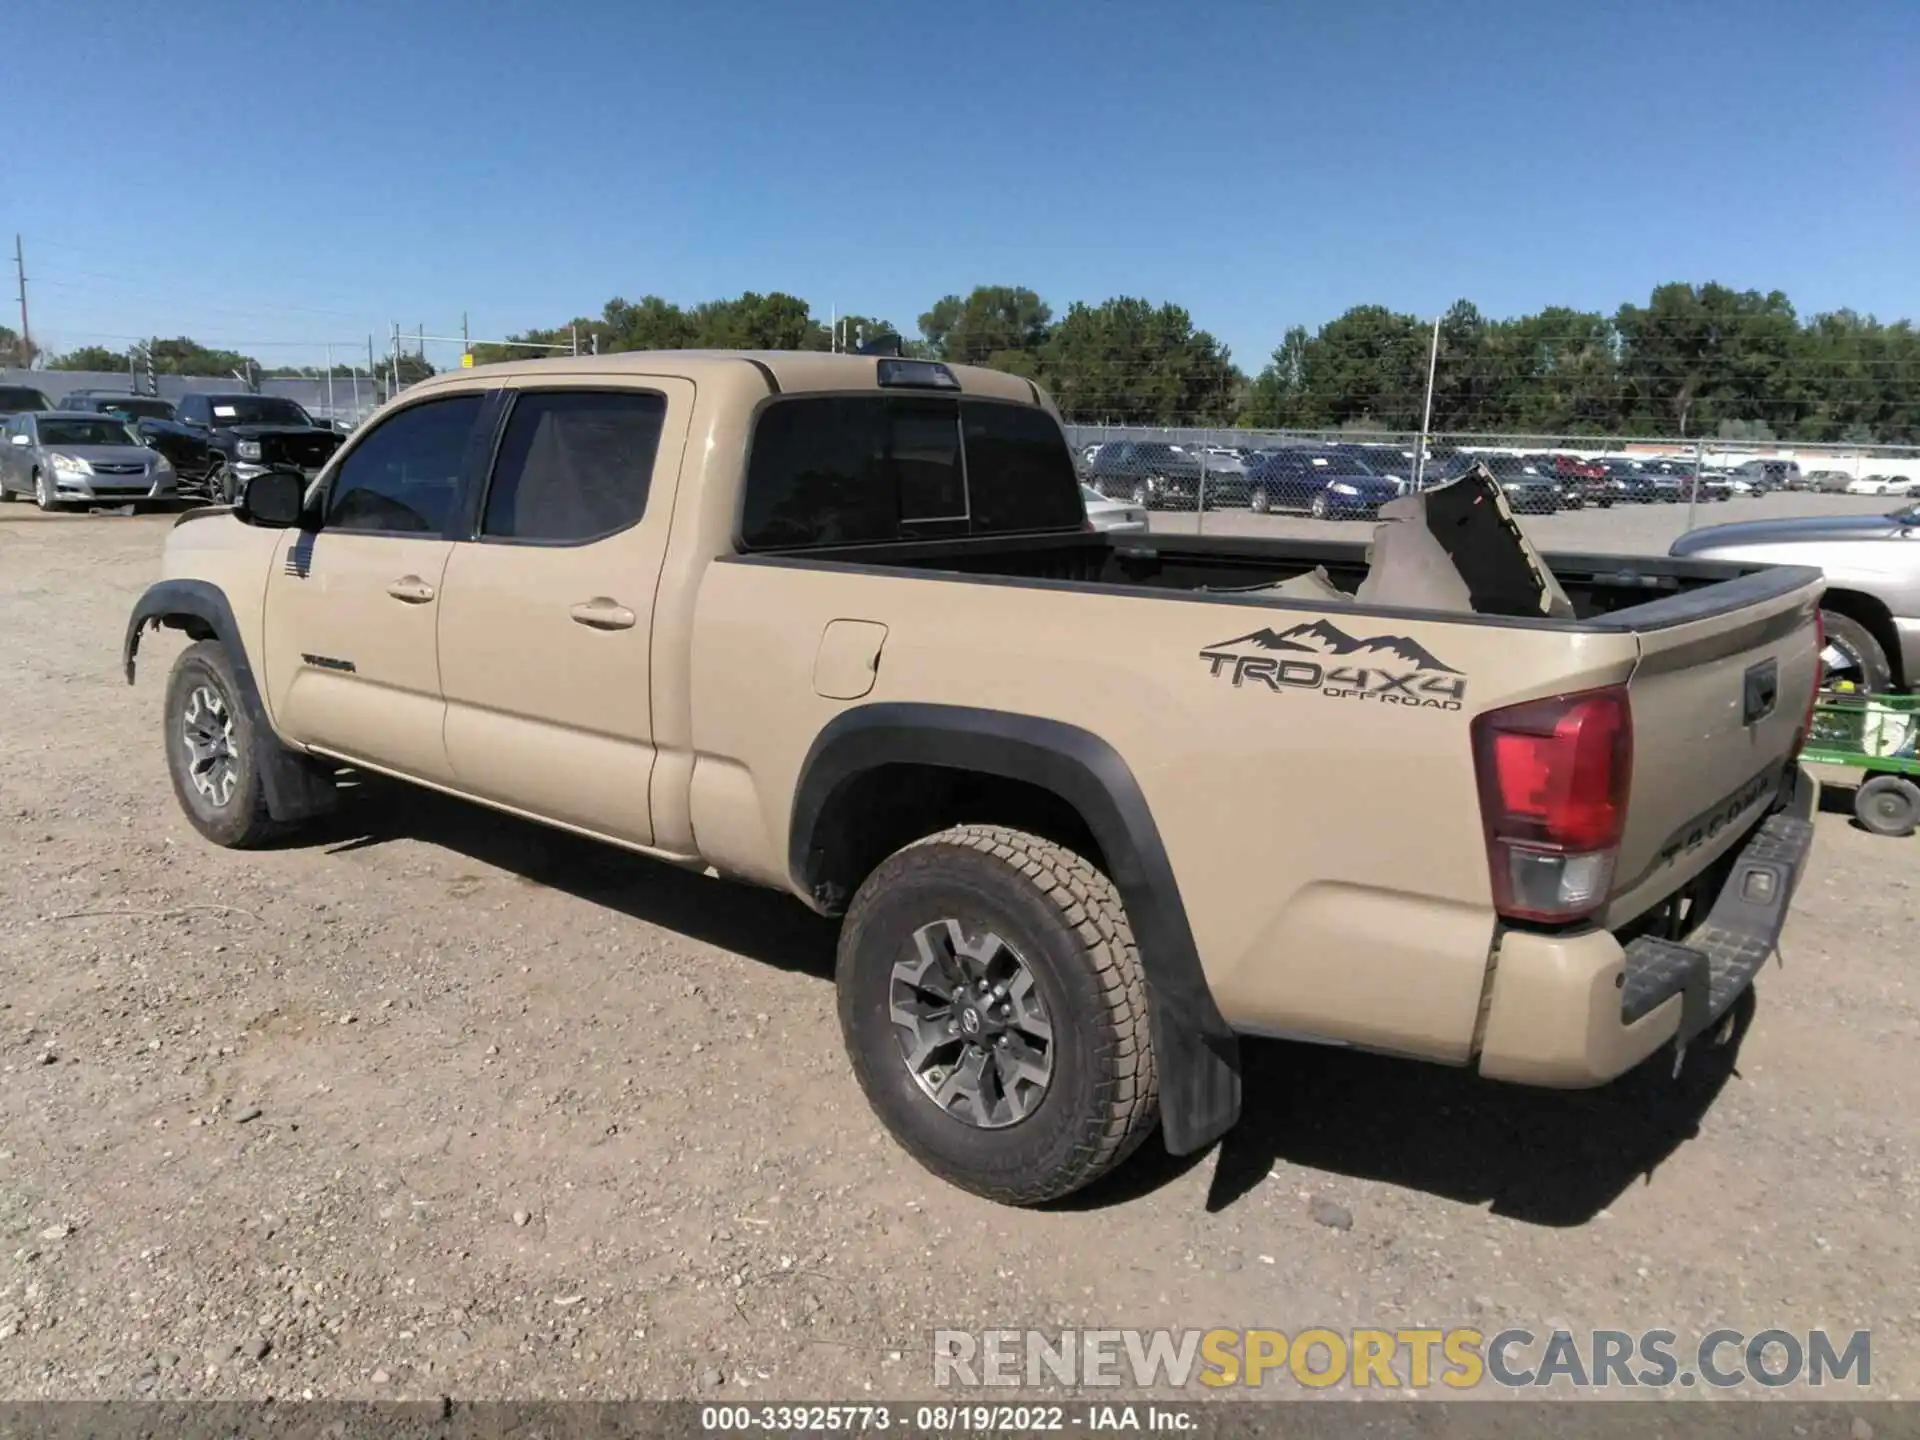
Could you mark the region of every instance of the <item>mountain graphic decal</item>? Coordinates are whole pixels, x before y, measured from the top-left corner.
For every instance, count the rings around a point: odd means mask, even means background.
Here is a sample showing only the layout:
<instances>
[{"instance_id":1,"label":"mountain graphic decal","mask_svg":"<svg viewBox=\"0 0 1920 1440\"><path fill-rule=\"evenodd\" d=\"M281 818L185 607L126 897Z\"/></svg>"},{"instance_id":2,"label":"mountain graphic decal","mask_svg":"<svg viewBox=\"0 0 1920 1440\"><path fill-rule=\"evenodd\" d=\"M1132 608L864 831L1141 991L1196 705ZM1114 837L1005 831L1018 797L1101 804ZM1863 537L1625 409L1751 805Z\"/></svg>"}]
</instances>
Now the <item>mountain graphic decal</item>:
<instances>
[{"instance_id":1,"label":"mountain graphic decal","mask_svg":"<svg viewBox=\"0 0 1920 1440\"><path fill-rule=\"evenodd\" d=\"M1342 657L1381 655L1391 656L1414 666L1417 670L1458 674L1463 673L1443 663L1410 637L1387 635L1363 638L1351 636L1327 619L1297 624L1283 631L1265 628L1207 648L1215 651L1244 646L1273 650L1301 652Z\"/></svg>"}]
</instances>

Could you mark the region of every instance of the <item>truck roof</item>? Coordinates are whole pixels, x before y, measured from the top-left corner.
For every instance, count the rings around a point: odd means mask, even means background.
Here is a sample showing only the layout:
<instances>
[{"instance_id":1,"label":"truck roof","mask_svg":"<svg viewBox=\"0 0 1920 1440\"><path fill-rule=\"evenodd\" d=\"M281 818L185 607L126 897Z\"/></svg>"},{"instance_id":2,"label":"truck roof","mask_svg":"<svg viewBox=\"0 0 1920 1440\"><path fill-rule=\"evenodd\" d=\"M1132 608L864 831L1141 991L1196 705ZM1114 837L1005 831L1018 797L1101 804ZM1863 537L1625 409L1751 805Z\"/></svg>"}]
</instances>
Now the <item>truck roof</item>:
<instances>
[{"instance_id":1,"label":"truck roof","mask_svg":"<svg viewBox=\"0 0 1920 1440\"><path fill-rule=\"evenodd\" d=\"M905 393L928 393L927 387L910 385L886 386L880 382L880 365L930 363L867 355L794 351L696 350L651 350L512 361L444 372L410 387L408 392L460 388L476 380L491 382L506 378L589 374L638 376L670 374L695 381L755 366L783 393L901 390ZM1038 386L1023 378L975 366L939 362L959 382L960 393L1029 404L1045 404Z\"/></svg>"}]
</instances>

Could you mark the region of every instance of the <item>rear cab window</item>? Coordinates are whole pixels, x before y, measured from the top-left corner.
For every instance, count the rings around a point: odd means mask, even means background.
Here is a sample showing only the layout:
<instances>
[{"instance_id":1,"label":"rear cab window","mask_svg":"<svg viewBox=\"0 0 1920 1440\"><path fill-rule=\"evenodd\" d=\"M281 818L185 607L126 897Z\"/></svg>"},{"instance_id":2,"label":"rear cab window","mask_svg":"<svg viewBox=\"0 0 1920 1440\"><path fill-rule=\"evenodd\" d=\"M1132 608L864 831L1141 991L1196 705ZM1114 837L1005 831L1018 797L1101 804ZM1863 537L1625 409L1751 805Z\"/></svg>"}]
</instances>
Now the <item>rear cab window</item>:
<instances>
[{"instance_id":1,"label":"rear cab window","mask_svg":"<svg viewBox=\"0 0 1920 1440\"><path fill-rule=\"evenodd\" d=\"M1083 529L1084 511L1072 458L1058 424L1042 409L1012 402L941 396L865 395L857 396L798 396L768 404L753 429L740 525L740 548L752 551Z\"/></svg>"}]
</instances>

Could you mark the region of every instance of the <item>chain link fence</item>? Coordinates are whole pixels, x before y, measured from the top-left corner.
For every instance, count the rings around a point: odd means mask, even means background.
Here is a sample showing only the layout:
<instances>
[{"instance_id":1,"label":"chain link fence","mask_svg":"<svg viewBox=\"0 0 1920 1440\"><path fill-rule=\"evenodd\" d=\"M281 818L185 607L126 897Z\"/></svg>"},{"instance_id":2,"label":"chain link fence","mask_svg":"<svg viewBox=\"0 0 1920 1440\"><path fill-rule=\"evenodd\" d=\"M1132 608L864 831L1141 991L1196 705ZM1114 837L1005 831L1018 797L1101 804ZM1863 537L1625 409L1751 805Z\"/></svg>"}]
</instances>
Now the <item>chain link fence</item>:
<instances>
[{"instance_id":1,"label":"chain link fence","mask_svg":"<svg viewBox=\"0 0 1920 1440\"><path fill-rule=\"evenodd\" d=\"M1577 536L1585 544L1604 549L1612 533L1642 549L1654 535L1732 519L1890 510L1920 500L1920 452L1911 447L1799 443L1789 446L1736 441L1638 437L1385 433L1360 437L1348 432L1256 431L1218 427L1067 426L1067 432L1085 482L1104 495L1154 512L1153 529L1261 533L1261 515L1325 521L1372 520L1383 503L1456 477L1475 464L1484 464L1500 482L1515 512L1528 524L1583 513Z\"/></svg>"}]
</instances>

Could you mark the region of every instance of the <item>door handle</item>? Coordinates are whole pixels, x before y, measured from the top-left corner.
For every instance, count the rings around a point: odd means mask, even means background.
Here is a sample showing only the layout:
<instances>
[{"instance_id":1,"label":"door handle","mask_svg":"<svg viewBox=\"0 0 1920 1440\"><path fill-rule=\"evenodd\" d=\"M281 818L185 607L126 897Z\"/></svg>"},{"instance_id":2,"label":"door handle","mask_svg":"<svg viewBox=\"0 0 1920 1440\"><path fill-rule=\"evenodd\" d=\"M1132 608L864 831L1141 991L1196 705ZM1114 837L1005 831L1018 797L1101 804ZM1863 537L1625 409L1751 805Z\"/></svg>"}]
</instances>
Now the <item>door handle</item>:
<instances>
[{"instance_id":1,"label":"door handle","mask_svg":"<svg viewBox=\"0 0 1920 1440\"><path fill-rule=\"evenodd\" d=\"M568 613L575 622L598 630L621 630L633 627L637 620L635 612L607 597L597 597L592 600L573 605Z\"/></svg>"},{"instance_id":2,"label":"door handle","mask_svg":"<svg viewBox=\"0 0 1920 1440\"><path fill-rule=\"evenodd\" d=\"M435 596L435 589L415 575L408 575L392 582L387 588L387 593L394 598L410 604L420 604L432 601Z\"/></svg>"}]
</instances>

